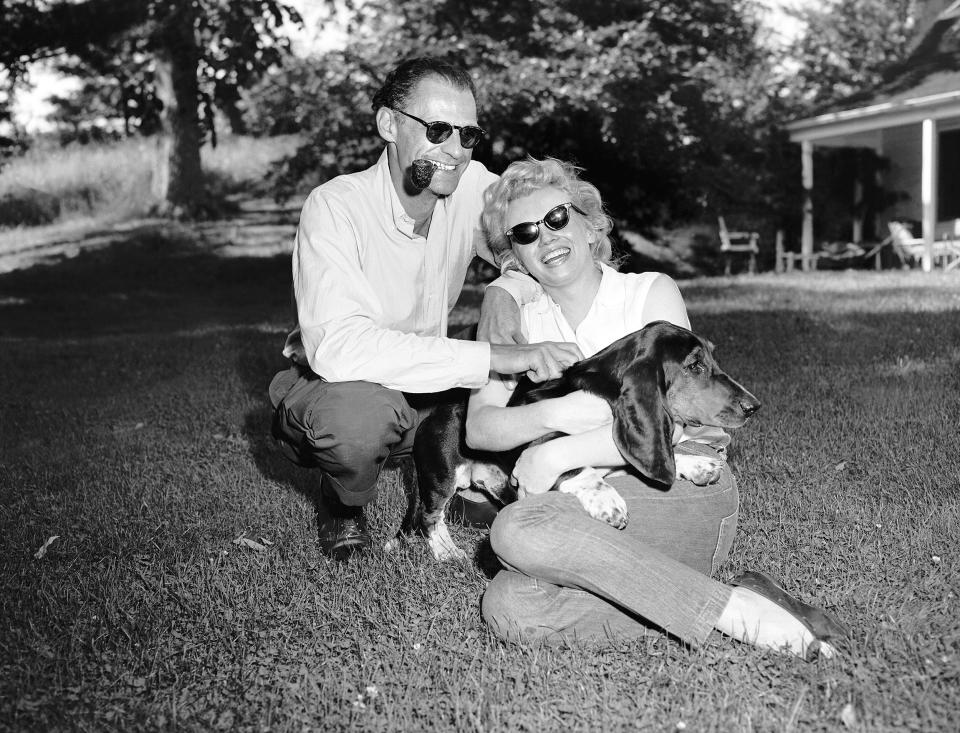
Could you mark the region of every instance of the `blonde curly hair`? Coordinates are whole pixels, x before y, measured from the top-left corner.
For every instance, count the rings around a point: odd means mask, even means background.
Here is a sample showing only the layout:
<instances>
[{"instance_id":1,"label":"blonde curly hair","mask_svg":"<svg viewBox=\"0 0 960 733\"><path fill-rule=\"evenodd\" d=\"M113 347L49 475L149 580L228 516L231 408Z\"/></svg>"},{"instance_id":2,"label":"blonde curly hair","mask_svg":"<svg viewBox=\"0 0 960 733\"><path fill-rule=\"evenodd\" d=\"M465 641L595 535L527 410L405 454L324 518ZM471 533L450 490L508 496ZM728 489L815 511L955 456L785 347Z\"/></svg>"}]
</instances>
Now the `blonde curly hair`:
<instances>
[{"instance_id":1,"label":"blonde curly hair","mask_svg":"<svg viewBox=\"0 0 960 733\"><path fill-rule=\"evenodd\" d=\"M567 193L572 203L585 212L588 226L596 232L597 236L591 247L594 260L615 266L612 257L612 243L609 235L613 225L611 218L605 213L600 193L596 187L580 178L579 174L583 169L571 163L548 157L542 160L529 157L510 164L497 182L484 192L485 205L482 214L482 223L486 233L488 243L503 270L515 268L518 264L505 230L506 213L510 203L543 188L556 188Z\"/></svg>"}]
</instances>

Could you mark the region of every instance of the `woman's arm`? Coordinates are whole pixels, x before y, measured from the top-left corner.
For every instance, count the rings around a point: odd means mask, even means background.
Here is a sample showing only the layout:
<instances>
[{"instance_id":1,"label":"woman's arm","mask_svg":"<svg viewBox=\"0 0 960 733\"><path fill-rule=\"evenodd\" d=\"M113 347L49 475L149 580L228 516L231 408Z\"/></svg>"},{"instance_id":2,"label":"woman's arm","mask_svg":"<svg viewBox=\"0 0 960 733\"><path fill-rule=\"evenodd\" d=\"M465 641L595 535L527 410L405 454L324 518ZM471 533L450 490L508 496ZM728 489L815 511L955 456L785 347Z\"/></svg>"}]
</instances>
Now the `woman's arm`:
<instances>
[{"instance_id":1,"label":"woman's arm","mask_svg":"<svg viewBox=\"0 0 960 733\"><path fill-rule=\"evenodd\" d=\"M588 466L599 468L611 468L626 465L626 461L615 444L611 426L607 425L580 434L561 437L527 449L521 455L514 468L513 475L522 490L528 493L542 493L548 491L563 472Z\"/></svg>"},{"instance_id":2,"label":"woman's arm","mask_svg":"<svg viewBox=\"0 0 960 733\"><path fill-rule=\"evenodd\" d=\"M468 405L466 424L466 441L468 446L475 449L498 451L508 450L554 432L573 433L579 434L612 422L612 412L604 399L581 391L577 391L564 396L525 405L506 407L513 390L494 375L485 387L472 392Z\"/></svg>"},{"instance_id":3,"label":"woman's arm","mask_svg":"<svg viewBox=\"0 0 960 733\"><path fill-rule=\"evenodd\" d=\"M468 404L466 423L466 442L469 447L482 450L499 451L509 450L554 431L546 422L549 409L546 401L515 407L506 407L513 391L498 375L492 374L487 385L471 393Z\"/></svg>"},{"instance_id":4,"label":"woman's arm","mask_svg":"<svg viewBox=\"0 0 960 733\"><path fill-rule=\"evenodd\" d=\"M639 315L643 325L658 320L665 320L681 327L690 329L690 322L683 299L678 287L673 279L665 275L659 275L651 284Z\"/></svg>"}]
</instances>

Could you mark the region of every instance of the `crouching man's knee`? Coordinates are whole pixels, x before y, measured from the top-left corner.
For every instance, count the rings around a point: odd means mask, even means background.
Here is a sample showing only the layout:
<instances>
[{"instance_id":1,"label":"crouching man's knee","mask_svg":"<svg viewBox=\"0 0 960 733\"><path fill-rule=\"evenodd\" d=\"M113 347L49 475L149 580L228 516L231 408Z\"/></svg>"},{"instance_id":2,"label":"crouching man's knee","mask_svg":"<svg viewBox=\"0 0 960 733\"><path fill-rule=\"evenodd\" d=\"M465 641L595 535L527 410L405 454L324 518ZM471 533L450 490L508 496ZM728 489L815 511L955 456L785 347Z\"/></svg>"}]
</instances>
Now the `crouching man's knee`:
<instances>
[{"instance_id":1,"label":"crouching man's knee","mask_svg":"<svg viewBox=\"0 0 960 733\"><path fill-rule=\"evenodd\" d=\"M301 465L320 468L333 479L338 490L367 492L375 481L383 461L393 452L412 445L417 419L416 411L408 404L403 394L376 384L364 382L329 383L310 373L304 373L278 402L274 417L273 431L288 457Z\"/></svg>"}]
</instances>

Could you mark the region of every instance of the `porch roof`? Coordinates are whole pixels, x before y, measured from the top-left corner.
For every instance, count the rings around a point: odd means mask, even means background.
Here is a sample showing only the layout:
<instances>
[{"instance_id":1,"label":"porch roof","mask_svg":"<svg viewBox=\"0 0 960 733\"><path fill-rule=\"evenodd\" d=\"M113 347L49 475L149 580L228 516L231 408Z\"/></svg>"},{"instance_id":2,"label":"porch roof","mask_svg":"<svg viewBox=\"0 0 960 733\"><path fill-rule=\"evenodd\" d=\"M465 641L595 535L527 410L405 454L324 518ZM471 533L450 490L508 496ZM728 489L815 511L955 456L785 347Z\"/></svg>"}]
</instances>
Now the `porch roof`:
<instances>
[{"instance_id":1,"label":"porch roof","mask_svg":"<svg viewBox=\"0 0 960 733\"><path fill-rule=\"evenodd\" d=\"M793 142L814 141L822 145L858 145L875 146L878 132L882 129L919 122L925 119L941 120L960 117L960 2L954 2L943 12L910 56L890 71L885 82L873 89L851 96L818 115L788 123L786 127Z\"/></svg>"}]
</instances>

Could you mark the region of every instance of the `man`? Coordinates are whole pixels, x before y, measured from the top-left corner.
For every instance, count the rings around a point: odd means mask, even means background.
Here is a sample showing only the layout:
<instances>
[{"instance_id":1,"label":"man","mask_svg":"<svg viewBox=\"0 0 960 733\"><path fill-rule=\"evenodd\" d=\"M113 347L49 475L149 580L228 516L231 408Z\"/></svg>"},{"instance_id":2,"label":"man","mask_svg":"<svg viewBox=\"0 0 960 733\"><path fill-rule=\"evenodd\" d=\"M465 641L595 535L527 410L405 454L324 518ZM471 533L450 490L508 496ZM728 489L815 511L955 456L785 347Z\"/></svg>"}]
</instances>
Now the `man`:
<instances>
[{"instance_id":1,"label":"man","mask_svg":"<svg viewBox=\"0 0 960 733\"><path fill-rule=\"evenodd\" d=\"M275 375L269 389L275 410L273 430L286 455L300 464L320 468L322 501L327 509L319 530L321 551L340 559L370 544L362 508L375 498L380 467L388 457L409 454L419 417L404 394L440 392L455 387L476 388L486 383L490 370L508 374L525 372L538 381L554 377L581 356L576 345L552 343L499 345L446 338L448 312L458 299L469 264L476 254L493 263L480 226L484 190L498 178L470 156L485 132L477 126L476 92L468 73L436 58L406 60L390 73L372 101L378 132L387 144L377 164L364 171L338 177L313 190L303 206L293 254L293 278L299 326L289 336L283 353L293 361L291 367ZM492 289L487 294L506 303L505 330L518 330L519 314L508 291ZM489 341L509 341L505 333Z\"/></svg>"}]
</instances>

